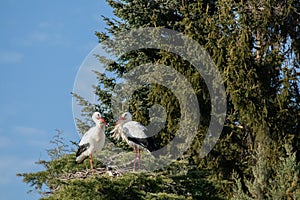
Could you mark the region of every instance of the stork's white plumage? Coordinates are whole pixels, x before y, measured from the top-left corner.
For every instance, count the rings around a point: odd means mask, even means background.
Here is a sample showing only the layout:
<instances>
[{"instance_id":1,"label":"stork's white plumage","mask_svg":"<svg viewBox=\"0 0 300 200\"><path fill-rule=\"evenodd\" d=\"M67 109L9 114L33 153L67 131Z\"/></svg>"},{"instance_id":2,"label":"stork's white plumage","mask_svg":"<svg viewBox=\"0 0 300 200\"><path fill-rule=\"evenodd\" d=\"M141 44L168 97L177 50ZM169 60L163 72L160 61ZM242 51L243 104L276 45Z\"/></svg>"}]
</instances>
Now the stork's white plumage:
<instances>
[{"instance_id":1,"label":"stork's white plumage","mask_svg":"<svg viewBox=\"0 0 300 200\"><path fill-rule=\"evenodd\" d=\"M124 112L120 118L117 122L114 128L111 132L111 133L115 133L111 136L117 139L117 140L121 138L124 141L130 146L134 148L135 151L134 168L135 171L136 162L136 159L138 159L139 169L140 167L140 151L141 149L145 150L149 152L154 150L155 146L153 141L152 138L148 138L144 131L148 130L143 125L136 121L132 121L132 115L128 112Z\"/></svg>"},{"instance_id":2,"label":"stork's white plumage","mask_svg":"<svg viewBox=\"0 0 300 200\"><path fill-rule=\"evenodd\" d=\"M104 146L105 140L105 129L106 123L105 121L99 112L95 112L92 116L92 120L95 122L96 126L89 129L83 136L79 144L79 147L76 154L76 163L81 164L86 158L90 157L90 166L93 171L92 155L96 153L101 150Z\"/></svg>"}]
</instances>

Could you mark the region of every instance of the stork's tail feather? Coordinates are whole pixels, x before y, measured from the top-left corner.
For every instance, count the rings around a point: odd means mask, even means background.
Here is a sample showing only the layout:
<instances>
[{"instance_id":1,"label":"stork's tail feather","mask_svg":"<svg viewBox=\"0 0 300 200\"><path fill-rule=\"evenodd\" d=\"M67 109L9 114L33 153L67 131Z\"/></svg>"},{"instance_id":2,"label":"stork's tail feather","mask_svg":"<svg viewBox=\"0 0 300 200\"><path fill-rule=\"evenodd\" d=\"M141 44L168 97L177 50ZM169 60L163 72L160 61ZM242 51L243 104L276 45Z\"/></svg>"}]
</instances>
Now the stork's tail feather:
<instances>
[{"instance_id":1,"label":"stork's tail feather","mask_svg":"<svg viewBox=\"0 0 300 200\"><path fill-rule=\"evenodd\" d=\"M82 156L78 156L80 157L76 157L75 164L79 164L84 163L82 162L88 158L88 156L83 156L85 157Z\"/></svg>"},{"instance_id":2,"label":"stork's tail feather","mask_svg":"<svg viewBox=\"0 0 300 200\"><path fill-rule=\"evenodd\" d=\"M89 148L90 144L88 143L82 145L81 146L80 144L76 153L76 159L75 163L80 164L87 158L89 157L87 156L82 155L83 151L84 152Z\"/></svg>"},{"instance_id":3,"label":"stork's tail feather","mask_svg":"<svg viewBox=\"0 0 300 200\"><path fill-rule=\"evenodd\" d=\"M76 153L76 157L80 156L83 152L87 150L90 145L89 143L85 143L87 144L79 145L79 147Z\"/></svg>"}]
</instances>

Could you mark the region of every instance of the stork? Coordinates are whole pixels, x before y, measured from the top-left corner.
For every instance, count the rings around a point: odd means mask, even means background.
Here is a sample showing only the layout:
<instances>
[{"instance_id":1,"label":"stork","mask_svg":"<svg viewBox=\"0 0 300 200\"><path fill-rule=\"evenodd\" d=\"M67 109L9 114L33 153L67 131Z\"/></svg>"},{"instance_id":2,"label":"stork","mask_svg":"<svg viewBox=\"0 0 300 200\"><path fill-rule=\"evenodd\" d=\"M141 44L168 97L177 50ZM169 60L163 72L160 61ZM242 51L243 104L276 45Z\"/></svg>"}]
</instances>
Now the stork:
<instances>
[{"instance_id":1,"label":"stork","mask_svg":"<svg viewBox=\"0 0 300 200\"><path fill-rule=\"evenodd\" d=\"M76 155L76 163L79 164L83 162L86 158L90 157L90 165L92 170L94 169L92 159L92 155L97 153L99 151L104 147L105 139L105 129L106 123L104 119L99 112L94 112L92 116L92 120L95 122L96 126L92 127L85 133L81 139Z\"/></svg>"},{"instance_id":2,"label":"stork","mask_svg":"<svg viewBox=\"0 0 300 200\"><path fill-rule=\"evenodd\" d=\"M132 115L128 112L126 112L122 114L120 118L117 122L114 128L111 132L111 133L115 133L111 136L119 140L120 138L124 141L130 146L134 148L135 153L134 166L134 171L136 168L136 161L138 158L138 164L140 169L140 149L145 150L149 152L151 152L155 150L155 146L154 142L151 137L146 137L148 136L144 133L147 129L143 125L136 121L132 121Z\"/></svg>"}]
</instances>

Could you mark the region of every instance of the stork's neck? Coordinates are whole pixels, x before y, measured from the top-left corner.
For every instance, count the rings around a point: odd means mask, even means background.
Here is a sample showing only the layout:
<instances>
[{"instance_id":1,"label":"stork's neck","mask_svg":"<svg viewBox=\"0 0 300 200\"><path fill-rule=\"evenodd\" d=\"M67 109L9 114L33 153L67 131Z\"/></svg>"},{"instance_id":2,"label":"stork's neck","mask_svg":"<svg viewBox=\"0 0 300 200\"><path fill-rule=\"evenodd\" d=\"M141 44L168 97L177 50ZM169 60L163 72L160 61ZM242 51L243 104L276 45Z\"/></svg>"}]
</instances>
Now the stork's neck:
<instances>
[{"instance_id":1,"label":"stork's neck","mask_svg":"<svg viewBox=\"0 0 300 200\"><path fill-rule=\"evenodd\" d=\"M126 119L121 122L122 125L132 120L128 119Z\"/></svg>"},{"instance_id":2,"label":"stork's neck","mask_svg":"<svg viewBox=\"0 0 300 200\"><path fill-rule=\"evenodd\" d=\"M98 129L103 129L105 126L101 123L96 123L97 130Z\"/></svg>"}]
</instances>

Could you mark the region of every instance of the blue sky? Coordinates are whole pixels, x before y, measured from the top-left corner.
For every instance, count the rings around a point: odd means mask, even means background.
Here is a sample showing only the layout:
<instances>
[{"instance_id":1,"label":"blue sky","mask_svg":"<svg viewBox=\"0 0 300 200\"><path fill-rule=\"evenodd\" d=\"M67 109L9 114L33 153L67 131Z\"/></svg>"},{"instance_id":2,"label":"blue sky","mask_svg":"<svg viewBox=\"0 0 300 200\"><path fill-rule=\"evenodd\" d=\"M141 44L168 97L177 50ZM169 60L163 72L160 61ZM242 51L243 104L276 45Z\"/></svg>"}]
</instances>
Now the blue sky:
<instances>
[{"instance_id":1,"label":"blue sky","mask_svg":"<svg viewBox=\"0 0 300 200\"><path fill-rule=\"evenodd\" d=\"M55 128L64 131L66 139L79 141L72 115L72 98L70 94L72 90L77 71L86 56L97 44L97 39L93 32L98 31L104 31L105 25L100 15L111 16L113 10L102 0L78 0L74 1L44 0L29 0L25 1L9 0L2 0L0 8L0 23L1 27L0 36L0 89L1 93L0 104L0 199L38 199L39 195L35 193L26 194L30 187L22 182L21 177L16 177L17 173L38 171L43 169L34 162L40 159L47 159L46 149L51 147L49 142L56 133Z\"/></svg>"}]
</instances>

